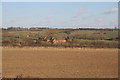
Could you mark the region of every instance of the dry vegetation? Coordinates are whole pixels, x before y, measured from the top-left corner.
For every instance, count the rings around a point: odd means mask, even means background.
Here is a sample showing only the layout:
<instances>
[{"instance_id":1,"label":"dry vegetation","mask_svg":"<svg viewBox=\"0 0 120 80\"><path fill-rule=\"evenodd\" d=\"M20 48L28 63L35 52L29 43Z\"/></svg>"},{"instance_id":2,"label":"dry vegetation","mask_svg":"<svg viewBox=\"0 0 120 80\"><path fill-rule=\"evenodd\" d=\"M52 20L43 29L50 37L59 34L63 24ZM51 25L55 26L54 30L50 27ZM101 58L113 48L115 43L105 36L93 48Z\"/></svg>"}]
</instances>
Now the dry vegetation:
<instances>
[{"instance_id":1,"label":"dry vegetation","mask_svg":"<svg viewBox=\"0 0 120 80\"><path fill-rule=\"evenodd\" d=\"M5 77L10 77L10 78L18 76L27 77L47 78L114 78L118 77L118 49L99 49L81 48L72 48L74 49L68 48L29 48L25 47L27 48L4 48L2 49L3 53L3 72L2 76Z\"/></svg>"},{"instance_id":2,"label":"dry vegetation","mask_svg":"<svg viewBox=\"0 0 120 80\"><path fill-rule=\"evenodd\" d=\"M116 29L98 29L94 30L93 28L93 30L87 29L88 30L74 29L46 29L30 30L32 29L28 30L23 30L25 29L19 30L13 29L10 29L6 30L2 30L2 46L6 46L19 47L24 47L28 46L32 47L30 46L36 47L34 46L39 47L37 46L41 47L45 46L43 47L86 47L93 48L91 47L98 48L118 48L118 43L119 39L118 34L118 30ZM55 43L54 40L65 40L67 42L63 43L64 42ZM50 40L50 42L47 42L47 40ZM54 39L53 38L54 36Z\"/></svg>"}]
</instances>

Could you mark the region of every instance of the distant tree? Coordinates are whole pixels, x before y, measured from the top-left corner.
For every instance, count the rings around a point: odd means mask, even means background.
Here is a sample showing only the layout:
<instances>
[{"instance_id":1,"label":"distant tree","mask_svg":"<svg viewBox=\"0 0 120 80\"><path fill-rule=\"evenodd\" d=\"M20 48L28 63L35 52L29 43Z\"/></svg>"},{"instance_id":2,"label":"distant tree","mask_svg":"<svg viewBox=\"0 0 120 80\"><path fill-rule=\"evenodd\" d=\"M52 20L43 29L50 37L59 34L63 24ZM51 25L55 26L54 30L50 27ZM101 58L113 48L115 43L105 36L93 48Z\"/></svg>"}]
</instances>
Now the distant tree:
<instances>
[{"instance_id":1,"label":"distant tree","mask_svg":"<svg viewBox=\"0 0 120 80\"><path fill-rule=\"evenodd\" d=\"M70 38L69 37L68 35L65 39L67 43L68 42Z\"/></svg>"},{"instance_id":2,"label":"distant tree","mask_svg":"<svg viewBox=\"0 0 120 80\"><path fill-rule=\"evenodd\" d=\"M116 26L115 29L118 29Z\"/></svg>"},{"instance_id":3,"label":"distant tree","mask_svg":"<svg viewBox=\"0 0 120 80\"><path fill-rule=\"evenodd\" d=\"M50 43L53 44L54 43L54 39L51 35L50 37Z\"/></svg>"},{"instance_id":4,"label":"distant tree","mask_svg":"<svg viewBox=\"0 0 120 80\"><path fill-rule=\"evenodd\" d=\"M65 32L63 33L70 34L71 31L63 31Z\"/></svg>"}]
</instances>

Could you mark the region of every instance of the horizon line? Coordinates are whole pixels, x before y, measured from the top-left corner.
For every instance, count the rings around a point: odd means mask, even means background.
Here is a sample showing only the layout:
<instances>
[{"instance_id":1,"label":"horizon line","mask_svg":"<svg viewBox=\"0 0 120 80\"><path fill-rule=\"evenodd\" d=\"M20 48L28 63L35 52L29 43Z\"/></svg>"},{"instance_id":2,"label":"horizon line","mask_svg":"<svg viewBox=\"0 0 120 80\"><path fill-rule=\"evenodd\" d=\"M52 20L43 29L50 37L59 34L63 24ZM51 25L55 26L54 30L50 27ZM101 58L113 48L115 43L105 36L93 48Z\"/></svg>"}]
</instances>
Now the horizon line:
<instances>
[{"instance_id":1,"label":"horizon line","mask_svg":"<svg viewBox=\"0 0 120 80\"><path fill-rule=\"evenodd\" d=\"M18 28L23 29L21 28L26 29L36 28L43 29L41 28L46 29L115 29L115 28L119 29L120 27L111 27L107 28L103 27L84 27L86 28L80 27L71 28L67 27L66 28L60 27L62 28L58 27L0 27L4 29L13 28Z\"/></svg>"}]
</instances>

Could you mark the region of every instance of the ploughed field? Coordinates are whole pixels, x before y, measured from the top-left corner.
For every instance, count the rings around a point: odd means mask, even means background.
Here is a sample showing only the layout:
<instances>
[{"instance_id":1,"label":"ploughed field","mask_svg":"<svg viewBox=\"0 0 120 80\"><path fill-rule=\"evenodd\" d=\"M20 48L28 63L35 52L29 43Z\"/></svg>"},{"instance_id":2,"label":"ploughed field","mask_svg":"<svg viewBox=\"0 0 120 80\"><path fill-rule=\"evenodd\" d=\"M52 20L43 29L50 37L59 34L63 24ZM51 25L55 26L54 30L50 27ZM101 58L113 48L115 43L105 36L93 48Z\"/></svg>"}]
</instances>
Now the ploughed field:
<instances>
[{"instance_id":1,"label":"ploughed field","mask_svg":"<svg viewBox=\"0 0 120 80\"><path fill-rule=\"evenodd\" d=\"M20 76L18 77L41 78L114 78L118 77L118 49L99 49L81 48L41 48L19 48L7 48L3 47L2 50L2 62L3 60L2 69L2 77L6 77L10 78Z\"/></svg>"}]
</instances>

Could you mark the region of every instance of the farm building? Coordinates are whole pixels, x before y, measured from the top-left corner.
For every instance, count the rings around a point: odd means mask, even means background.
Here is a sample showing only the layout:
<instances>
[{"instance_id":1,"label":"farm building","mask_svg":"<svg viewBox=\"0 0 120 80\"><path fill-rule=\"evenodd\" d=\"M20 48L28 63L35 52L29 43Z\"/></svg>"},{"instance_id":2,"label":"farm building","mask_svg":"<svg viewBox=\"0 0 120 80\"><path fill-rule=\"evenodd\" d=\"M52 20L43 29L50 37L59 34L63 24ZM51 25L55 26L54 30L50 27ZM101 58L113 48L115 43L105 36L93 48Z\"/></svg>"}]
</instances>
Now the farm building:
<instances>
[{"instance_id":1,"label":"farm building","mask_svg":"<svg viewBox=\"0 0 120 80\"><path fill-rule=\"evenodd\" d=\"M66 42L66 40L57 40L55 38L53 42L55 43L62 42ZM50 42L50 40L47 40L47 42Z\"/></svg>"},{"instance_id":2,"label":"farm building","mask_svg":"<svg viewBox=\"0 0 120 80\"><path fill-rule=\"evenodd\" d=\"M56 39L53 37L54 40L52 41L55 43L66 43L67 42L64 38L62 39ZM72 42L72 39L68 40L71 42ZM47 42L50 42L50 40L47 40Z\"/></svg>"}]
</instances>

